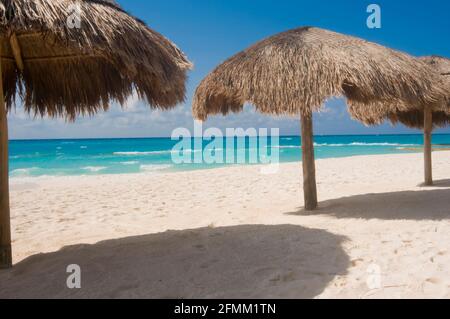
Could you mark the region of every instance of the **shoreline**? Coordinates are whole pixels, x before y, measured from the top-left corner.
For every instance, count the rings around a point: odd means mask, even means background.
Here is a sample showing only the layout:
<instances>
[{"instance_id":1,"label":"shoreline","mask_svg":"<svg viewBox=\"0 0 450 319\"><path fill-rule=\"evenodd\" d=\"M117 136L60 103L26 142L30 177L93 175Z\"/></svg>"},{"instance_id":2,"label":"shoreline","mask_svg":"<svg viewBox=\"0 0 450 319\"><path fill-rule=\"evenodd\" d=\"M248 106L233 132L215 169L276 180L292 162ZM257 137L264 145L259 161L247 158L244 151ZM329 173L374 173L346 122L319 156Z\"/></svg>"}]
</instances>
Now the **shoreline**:
<instances>
[{"instance_id":1,"label":"shoreline","mask_svg":"<svg viewBox=\"0 0 450 319\"><path fill-rule=\"evenodd\" d=\"M159 170L151 171L143 171L135 173L121 173L90 175L86 174L82 175L53 175L31 176L26 176L10 177L10 182L22 182L43 181L55 179L67 179L86 178L117 177L117 178L129 176L149 176L171 174L208 171L242 168L251 167L260 169L269 166L265 164L233 164L229 165L209 167L206 166L201 168L189 169L176 169L176 164L170 169L158 171ZM344 160L354 158L376 157L397 156L404 156L422 154L420 150L416 152L412 152L412 150L404 149L409 152L400 153L378 154L367 154L338 157L322 158L315 158L316 163L321 161L332 160ZM301 160L296 161L280 162L279 166L298 164L302 164ZM450 152L450 149L439 149L437 150L433 150L433 153Z\"/></svg>"}]
</instances>

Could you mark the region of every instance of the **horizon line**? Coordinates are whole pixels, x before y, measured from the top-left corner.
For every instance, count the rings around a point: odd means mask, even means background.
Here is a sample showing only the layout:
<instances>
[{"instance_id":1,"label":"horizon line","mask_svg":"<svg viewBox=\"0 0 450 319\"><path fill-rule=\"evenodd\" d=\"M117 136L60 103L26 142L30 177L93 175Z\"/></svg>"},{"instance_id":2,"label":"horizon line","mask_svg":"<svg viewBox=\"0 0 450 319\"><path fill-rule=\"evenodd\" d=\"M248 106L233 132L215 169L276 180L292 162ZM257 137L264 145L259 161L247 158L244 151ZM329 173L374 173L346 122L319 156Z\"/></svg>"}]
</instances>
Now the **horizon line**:
<instances>
[{"instance_id":1,"label":"horizon line","mask_svg":"<svg viewBox=\"0 0 450 319\"><path fill-rule=\"evenodd\" d=\"M114 140L137 139L171 139L171 136L161 136L157 137L85 137L79 138L75 137L61 138L29 138L9 139L9 141L41 141L64 140ZM406 136L423 135L423 133L399 133L397 134L391 133L387 134L315 134L314 137L324 137L343 136L341 137L350 136ZM291 137L301 137L301 135L279 135L280 138ZM224 135L223 138L230 137L259 137L263 135L249 136L228 136ZM433 136L440 135L450 135L450 133L434 133ZM198 138L200 137L193 136L190 138ZM269 135L264 135L265 136L271 136Z\"/></svg>"}]
</instances>

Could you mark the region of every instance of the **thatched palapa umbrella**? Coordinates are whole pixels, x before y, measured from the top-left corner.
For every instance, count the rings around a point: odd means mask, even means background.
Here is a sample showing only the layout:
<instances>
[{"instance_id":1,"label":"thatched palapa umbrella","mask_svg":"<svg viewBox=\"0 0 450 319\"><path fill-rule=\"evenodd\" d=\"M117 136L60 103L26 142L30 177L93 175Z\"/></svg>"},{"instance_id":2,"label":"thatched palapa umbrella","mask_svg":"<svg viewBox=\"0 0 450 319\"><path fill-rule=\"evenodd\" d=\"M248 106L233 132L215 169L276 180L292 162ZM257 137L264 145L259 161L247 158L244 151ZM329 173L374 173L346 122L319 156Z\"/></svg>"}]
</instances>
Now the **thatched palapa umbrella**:
<instances>
[{"instance_id":1,"label":"thatched palapa umbrella","mask_svg":"<svg viewBox=\"0 0 450 319\"><path fill-rule=\"evenodd\" d=\"M129 15L118 6L110 1L95 0L0 0L0 48L1 52L0 121L0 268L10 267L12 263L8 176L8 150L7 113L14 105L17 96L21 97L26 111L35 115L61 116L73 121L77 115L91 115L108 108L111 100L123 104L134 91L154 108L167 109L184 100L186 74L191 65L185 56L173 43L138 20Z\"/></svg>"},{"instance_id":2,"label":"thatched palapa umbrella","mask_svg":"<svg viewBox=\"0 0 450 319\"><path fill-rule=\"evenodd\" d=\"M445 90L438 85L437 75L423 62L403 53L360 39L313 27L304 27L275 35L256 44L232 57L219 66L205 78L196 90L193 106L194 116L204 121L210 114L224 114L241 111L245 103L253 104L259 112L268 114L301 116L305 206L309 210L317 209L317 198L314 157L312 113L319 110L326 100L335 96L346 96L351 114L367 124L374 124L373 119L384 118L389 114L422 109L426 106L436 110L441 106Z\"/></svg>"},{"instance_id":3,"label":"thatched palapa umbrella","mask_svg":"<svg viewBox=\"0 0 450 319\"><path fill-rule=\"evenodd\" d=\"M447 101L444 103L442 108L433 111L431 108L426 108L425 111L419 111L403 112L396 114L391 114L389 117L392 123L401 123L412 128L424 129L424 169L425 180L424 185L429 186L433 185L432 165L432 133L433 129L450 125L450 59L437 56L430 56L419 58L432 67L442 78L442 80L447 91Z\"/></svg>"},{"instance_id":4,"label":"thatched palapa umbrella","mask_svg":"<svg viewBox=\"0 0 450 319\"><path fill-rule=\"evenodd\" d=\"M418 129L424 129L424 171L425 179L424 186L430 186L433 184L432 169L432 133L433 129L446 126L450 124L450 59L436 56L420 57L419 60L423 61L431 67L438 76L436 85L444 87L447 97L446 101L444 100L440 106L436 105L422 108L405 111L394 110L385 114L374 114L368 119L365 113L360 117L359 113L355 112L355 117L370 124L378 124L388 120L394 124L401 123L408 127Z\"/></svg>"}]
</instances>

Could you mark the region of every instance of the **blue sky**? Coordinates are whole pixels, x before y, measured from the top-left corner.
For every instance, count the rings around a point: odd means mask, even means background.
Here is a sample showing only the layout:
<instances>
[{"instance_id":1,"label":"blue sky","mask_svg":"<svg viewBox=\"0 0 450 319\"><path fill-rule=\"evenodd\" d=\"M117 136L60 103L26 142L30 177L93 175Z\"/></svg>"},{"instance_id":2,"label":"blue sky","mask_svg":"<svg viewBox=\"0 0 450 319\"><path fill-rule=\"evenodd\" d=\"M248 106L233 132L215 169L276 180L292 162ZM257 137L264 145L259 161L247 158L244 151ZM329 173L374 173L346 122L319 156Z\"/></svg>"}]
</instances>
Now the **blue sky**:
<instances>
[{"instance_id":1,"label":"blue sky","mask_svg":"<svg viewBox=\"0 0 450 319\"><path fill-rule=\"evenodd\" d=\"M417 56L435 54L450 57L450 0L409 1L403 0L317 0L313 1L299 0L156 0L149 1L134 0L118 0L123 8L146 22L153 28L166 36L177 44L195 64L195 68L189 75L187 102L169 112L151 111L146 104L131 96L124 111L114 104L110 111L91 118L81 118L70 124L60 119L34 119L24 113L20 107L10 115L10 139L30 138L142 137L169 136L176 127L192 128L193 124L190 108L193 91L204 76L225 59L261 39L279 32L301 26L311 25L361 37ZM315 134L387 134L416 132L401 126L393 127L389 124L368 128L350 119L346 111L345 100L335 99L326 104L325 112L315 116ZM299 135L299 120L294 118L276 118L257 114L249 107L241 114L224 117L220 116L211 118L205 125L222 128L231 127L279 127L282 135ZM367 29L367 6L373 3L380 5L382 12L382 29ZM450 127L438 132L450 134Z\"/></svg>"}]
</instances>

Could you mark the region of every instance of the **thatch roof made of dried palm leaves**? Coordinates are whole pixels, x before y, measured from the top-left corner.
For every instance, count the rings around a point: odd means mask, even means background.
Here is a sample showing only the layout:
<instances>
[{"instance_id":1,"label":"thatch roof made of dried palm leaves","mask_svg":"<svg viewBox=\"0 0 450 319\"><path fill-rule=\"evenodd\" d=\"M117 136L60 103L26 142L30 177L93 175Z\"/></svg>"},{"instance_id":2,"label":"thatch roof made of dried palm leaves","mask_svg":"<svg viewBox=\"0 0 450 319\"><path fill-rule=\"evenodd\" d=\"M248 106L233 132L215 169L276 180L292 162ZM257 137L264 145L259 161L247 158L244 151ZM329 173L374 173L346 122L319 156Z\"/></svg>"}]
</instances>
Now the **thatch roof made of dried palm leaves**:
<instances>
[{"instance_id":1,"label":"thatch roof made of dried palm leaves","mask_svg":"<svg viewBox=\"0 0 450 319\"><path fill-rule=\"evenodd\" d=\"M446 111L441 111L433 112L433 126L436 128L450 125L450 59L437 56L420 57L419 59L425 62L433 68L441 78L447 91L447 102L448 107ZM393 124L400 123L412 128L424 128L424 112L420 111L410 111L408 112L401 112L397 114L391 114L389 118Z\"/></svg>"},{"instance_id":2,"label":"thatch roof made of dried palm leaves","mask_svg":"<svg viewBox=\"0 0 450 319\"><path fill-rule=\"evenodd\" d=\"M350 113L356 118L367 124L375 124L384 120L388 114L423 108L426 104L440 111L445 90L437 85L436 74L423 62L403 53L357 38L313 27L306 27L289 31L273 36L254 45L224 62L206 77L198 87L194 98L193 111L195 117L203 120L212 114L224 114L241 111L245 103L253 104L258 111L269 114L282 115L292 115L307 114L319 110L327 99L337 96L346 96Z\"/></svg>"},{"instance_id":3,"label":"thatch roof made of dried palm leaves","mask_svg":"<svg viewBox=\"0 0 450 319\"><path fill-rule=\"evenodd\" d=\"M425 62L429 65L440 75L443 82L444 82L444 86L447 94L447 102L448 108L447 110L450 114L450 59L448 58L437 56L430 56L426 57L423 57L419 59Z\"/></svg>"},{"instance_id":4,"label":"thatch roof made of dried palm leaves","mask_svg":"<svg viewBox=\"0 0 450 319\"><path fill-rule=\"evenodd\" d=\"M26 110L39 115L64 116L72 119L79 114L92 114L108 108L111 101L116 101L122 104L135 91L153 107L167 109L184 100L186 75L191 64L183 53L171 42L160 34L150 29L141 21L131 16L111 1L88 0L0 0L0 43L3 81L7 108L11 109L18 93L22 99Z\"/></svg>"}]
</instances>

